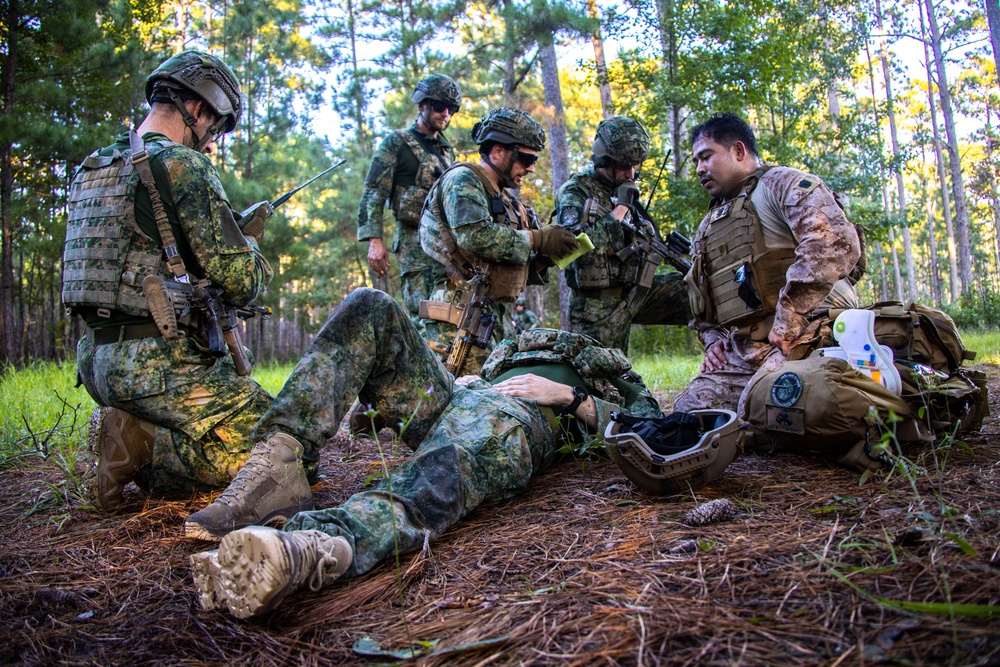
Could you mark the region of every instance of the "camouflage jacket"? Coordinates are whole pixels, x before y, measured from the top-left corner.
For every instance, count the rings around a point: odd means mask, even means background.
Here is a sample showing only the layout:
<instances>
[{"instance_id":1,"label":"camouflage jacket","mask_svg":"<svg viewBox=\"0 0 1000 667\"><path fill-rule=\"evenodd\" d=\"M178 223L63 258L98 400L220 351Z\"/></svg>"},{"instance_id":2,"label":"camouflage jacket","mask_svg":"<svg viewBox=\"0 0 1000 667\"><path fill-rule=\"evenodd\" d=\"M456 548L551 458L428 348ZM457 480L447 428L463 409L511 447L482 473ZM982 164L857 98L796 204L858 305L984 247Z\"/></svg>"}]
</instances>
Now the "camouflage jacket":
<instances>
[{"instance_id":1,"label":"camouflage jacket","mask_svg":"<svg viewBox=\"0 0 1000 667\"><path fill-rule=\"evenodd\" d=\"M574 290L601 289L625 286L635 283L644 260L640 253L632 254L626 262L618 258L615 253L634 242L634 234L611 214L614 204L611 199L618 189L597 175L593 166L584 171L571 176L557 192L555 222L575 233L585 230L595 248L571 263L565 270L568 285ZM648 222L642 221L644 228L651 233L655 233Z\"/></svg>"},{"instance_id":2,"label":"camouflage jacket","mask_svg":"<svg viewBox=\"0 0 1000 667\"><path fill-rule=\"evenodd\" d=\"M753 208L759 217L765 244L769 249L786 248L794 251L794 258L785 274L785 283L779 292L771 331L787 342L795 341L808 326L810 314L821 308L850 308L858 306L857 294L846 278L858 261L861 251L858 233L838 204L832 191L818 178L793 168L777 166L765 170L750 198ZM706 347L729 334L715 323L696 319L692 323ZM694 258L705 252L701 242L717 210L727 204L713 201L713 208L700 224L695 237L692 254ZM696 303L692 301L692 310L697 312Z\"/></svg>"},{"instance_id":3,"label":"camouflage jacket","mask_svg":"<svg viewBox=\"0 0 1000 667\"><path fill-rule=\"evenodd\" d=\"M421 166L419 159L414 154L403 137L404 133L415 134L427 150L423 152L425 157L434 161L433 168L443 165L442 170L454 163L454 150L442 132L435 138L428 137L419 131L415 122L408 130L395 131L384 138L374 153L365 182L365 188L359 205L357 241L364 241L374 238L384 238L384 211L386 202L393 198L397 188L408 188L416 185ZM434 156L435 151L440 157Z\"/></svg>"},{"instance_id":4,"label":"camouflage jacket","mask_svg":"<svg viewBox=\"0 0 1000 667\"><path fill-rule=\"evenodd\" d=\"M143 137L151 153L151 169L181 256L189 273L198 278L206 278L226 291L227 300L238 306L247 305L259 296L274 274L253 239L244 236L237 225L232 208L216 170L206 155L170 141L162 134L146 133ZM141 184L137 173L132 173L124 196L134 207L134 217L140 233L139 241L163 248L148 192ZM66 251L70 255L82 239L70 240L72 226L84 227L97 221L93 214L79 212L74 216L72 205L70 217L76 219L68 225ZM131 155L128 135L124 134L112 145L95 152L91 157L98 161L118 154ZM133 321L134 317L114 312L110 318L100 317L84 308L82 314L88 324L114 325ZM88 162L78 170L74 180L81 178ZM123 266L104 267L112 271L123 271Z\"/></svg>"}]
</instances>

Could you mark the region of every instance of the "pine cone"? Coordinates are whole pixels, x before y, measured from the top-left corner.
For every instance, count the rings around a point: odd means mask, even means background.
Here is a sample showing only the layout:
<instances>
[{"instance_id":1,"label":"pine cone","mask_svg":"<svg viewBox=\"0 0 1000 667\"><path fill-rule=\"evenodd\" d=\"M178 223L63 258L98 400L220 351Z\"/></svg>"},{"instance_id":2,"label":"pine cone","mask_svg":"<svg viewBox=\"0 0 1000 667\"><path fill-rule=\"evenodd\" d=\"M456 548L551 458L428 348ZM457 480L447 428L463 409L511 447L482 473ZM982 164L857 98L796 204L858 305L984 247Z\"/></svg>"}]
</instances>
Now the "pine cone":
<instances>
[{"instance_id":1,"label":"pine cone","mask_svg":"<svg viewBox=\"0 0 1000 667\"><path fill-rule=\"evenodd\" d=\"M707 502L693 509L685 515L682 522L690 526L701 526L730 520L734 518L738 515L738 509L737 505L727 498L722 498Z\"/></svg>"}]
</instances>

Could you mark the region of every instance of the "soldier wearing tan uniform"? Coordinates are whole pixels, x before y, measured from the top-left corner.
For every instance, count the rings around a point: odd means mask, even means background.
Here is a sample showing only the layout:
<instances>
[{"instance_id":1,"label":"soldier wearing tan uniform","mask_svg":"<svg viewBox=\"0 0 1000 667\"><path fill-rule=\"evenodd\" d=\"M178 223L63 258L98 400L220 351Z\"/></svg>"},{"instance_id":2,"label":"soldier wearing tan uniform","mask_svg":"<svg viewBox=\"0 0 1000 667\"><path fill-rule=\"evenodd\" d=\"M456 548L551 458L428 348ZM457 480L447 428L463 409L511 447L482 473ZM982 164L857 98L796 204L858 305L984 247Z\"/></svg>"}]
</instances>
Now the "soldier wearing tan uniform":
<instances>
[{"instance_id":1,"label":"soldier wearing tan uniform","mask_svg":"<svg viewBox=\"0 0 1000 667\"><path fill-rule=\"evenodd\" d=\"M755 373L780 365L807 329L813 315L829 308L854 308L859 304L853 285L863 272L862 249L857 229L847 219L833 192L817 177L789 167L764 165L758 156L754 134L746 122L730 112L715 115L691 131L693 155L700 183L713 195L710 211L700 224L693 243L693 267L686 277L694 318L691 322L706 350L701 371L673 405L679 411L714 408L741 409L741 393Z\"/></svg>"}]
</instances>

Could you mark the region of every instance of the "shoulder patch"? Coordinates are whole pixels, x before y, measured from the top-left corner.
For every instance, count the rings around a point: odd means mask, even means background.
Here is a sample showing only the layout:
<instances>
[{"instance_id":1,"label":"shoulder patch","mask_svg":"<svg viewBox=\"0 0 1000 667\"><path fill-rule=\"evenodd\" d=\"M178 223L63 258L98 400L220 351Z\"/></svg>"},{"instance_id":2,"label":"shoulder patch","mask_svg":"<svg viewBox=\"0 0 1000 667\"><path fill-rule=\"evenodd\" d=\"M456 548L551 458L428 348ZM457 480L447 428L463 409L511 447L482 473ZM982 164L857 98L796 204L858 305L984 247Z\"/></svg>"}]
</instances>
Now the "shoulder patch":
<instances>
[{"instance_id":1,"label":"shoulder patch","mask_svg":"<svg viewBox=\"0 0 1000 667\"><path fill-rule=\"evenodd\" d=\"M573 206L562 207L560 211L558 219L558 224L564 227L570 228L575 227L579 224L582 217L582 212L581 208Z\"/></svg>"},{"instance_id":2,"label":"shoulder patch","mask_svg":"<svg viewBox=\"0 0 1000 667\"><path fill-rule=\"evenodd\" d=\"M818 179L808 176L804 176L797 181L794 187L805 195L811 192L821 183Z\"/></svg>"}]
</instances>

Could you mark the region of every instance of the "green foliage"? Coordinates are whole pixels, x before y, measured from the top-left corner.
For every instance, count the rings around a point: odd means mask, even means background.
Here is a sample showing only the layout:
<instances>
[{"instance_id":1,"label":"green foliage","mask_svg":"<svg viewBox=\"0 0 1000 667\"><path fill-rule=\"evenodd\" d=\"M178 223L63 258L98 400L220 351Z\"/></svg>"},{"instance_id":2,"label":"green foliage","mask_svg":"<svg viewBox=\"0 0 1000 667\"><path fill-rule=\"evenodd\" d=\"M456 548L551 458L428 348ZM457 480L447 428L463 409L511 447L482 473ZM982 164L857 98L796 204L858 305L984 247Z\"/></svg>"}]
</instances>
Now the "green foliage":
<instances>
[{"instance_id":1,"label":"green foliage","mask_svg":"<svg viewBox=\"0 0 1000 667\"><path fill-rule=\"evenodd\" d=\"M1000 328L1000 293L989 286L982 289L964 293L956 303L944 307L945 311L953 318L961 330L995 330Z\"/></svg>"}]
</instances>

